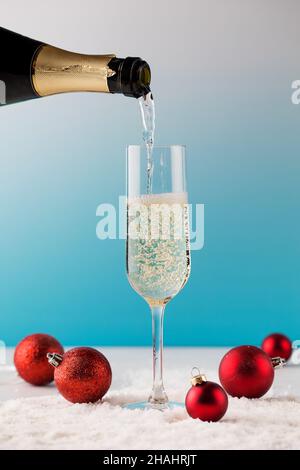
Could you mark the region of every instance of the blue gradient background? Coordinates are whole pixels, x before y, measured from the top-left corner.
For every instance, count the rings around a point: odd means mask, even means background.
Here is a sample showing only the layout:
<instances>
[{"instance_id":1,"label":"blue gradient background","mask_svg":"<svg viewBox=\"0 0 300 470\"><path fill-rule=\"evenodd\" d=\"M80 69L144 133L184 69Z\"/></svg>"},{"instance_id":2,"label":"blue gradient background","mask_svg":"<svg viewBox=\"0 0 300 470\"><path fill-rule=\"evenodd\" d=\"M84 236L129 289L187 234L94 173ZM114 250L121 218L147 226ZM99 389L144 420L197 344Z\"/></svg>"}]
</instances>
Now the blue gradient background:
<instances>
[{"instance_id":1,"label":"blue gradient background","mask_svg":"<svg viewBox=\"0 0 300 470\"><path fill-rule=\"evenodd\" d=\"M44 12L39 1L10 1L1 2L1 22L3 26L67 49L90 53L116 52L119 56L140 55L151 63L157 111L157 144L182 143L187 144L190 201L205 204L205 248L192 253L192 275L182 293L167 306L165 340L167 345L227 345L258 342L274 329L284 332L294 339L299 338L300 294L299 207L300 107L291 103L291 81L300 79L299 56L296 47L299 41L299 5L297 1L228 1L190 0L186 2L162 1L115 0L113 6L106 1L53 1ZM117 204L119 195L125 193L125 145L142 140L137 102L126 97L91 94L77 94L46 98L1 109L0 146L0 313L1 317L0 336L9 345L16 344L24 335L39 331L53 334L66 344L145 345L151 342L151 322L147 304L130 288L125 275L125 241L101 241L96 238L96 207L103 202Z\"/></svg>"}]
</instances>

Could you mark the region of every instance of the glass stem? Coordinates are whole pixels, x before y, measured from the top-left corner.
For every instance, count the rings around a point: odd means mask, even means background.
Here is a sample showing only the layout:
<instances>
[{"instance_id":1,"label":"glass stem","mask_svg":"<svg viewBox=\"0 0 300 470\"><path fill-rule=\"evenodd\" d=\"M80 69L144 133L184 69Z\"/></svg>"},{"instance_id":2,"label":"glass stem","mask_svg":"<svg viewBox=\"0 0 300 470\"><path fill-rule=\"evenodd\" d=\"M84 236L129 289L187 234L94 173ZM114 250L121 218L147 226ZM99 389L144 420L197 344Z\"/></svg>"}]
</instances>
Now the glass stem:
<instances>
[{"instance_id":1,"label":"glass stem","mask_svg":"<svg viewBox=\"0 0 300 470\"><path fill-rule=\"evenodd\" d=\"M155 306L151 307L152 315L152 326L153 348L153 384L152 391L149 398L149 402L153 405L164 405L168 403L168 398L164 389L163 380L163 322L165 306L164 305L160 306Z\"/></svg>"}]
</instances>

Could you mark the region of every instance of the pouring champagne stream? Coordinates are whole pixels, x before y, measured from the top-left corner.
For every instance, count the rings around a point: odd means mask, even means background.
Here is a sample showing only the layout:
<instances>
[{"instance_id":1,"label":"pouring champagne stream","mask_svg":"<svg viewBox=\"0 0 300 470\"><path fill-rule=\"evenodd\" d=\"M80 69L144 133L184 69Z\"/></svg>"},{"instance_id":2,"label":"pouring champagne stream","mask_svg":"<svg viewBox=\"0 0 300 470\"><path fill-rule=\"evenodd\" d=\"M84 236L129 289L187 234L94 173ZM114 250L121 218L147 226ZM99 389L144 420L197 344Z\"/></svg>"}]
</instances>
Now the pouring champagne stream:
<instances>
[{"instance_id":1,"label":"pouring champagne stream","mask_svg":"<svg viewBox=\"0 0 300 470\"><path fill-rule=\"evenodd\" d=\"M154 147L155 110L152 94L148 93L145 97L138 98L142 114L144 146L134 145L129 146L127 150L127 231L126 262L128 278L131 285L146 301L151 309L152 319L153 353L153 386L148 400L140 403L132 403L124 406L131 409L153 409L165 410L183 404L169 401L163 385L163 323L165 307L169 301L177 295L187 282L190 272L190 256L188 202L186 183L185 147L178 145L159 147Z\"/></svg>"}]
</instances>

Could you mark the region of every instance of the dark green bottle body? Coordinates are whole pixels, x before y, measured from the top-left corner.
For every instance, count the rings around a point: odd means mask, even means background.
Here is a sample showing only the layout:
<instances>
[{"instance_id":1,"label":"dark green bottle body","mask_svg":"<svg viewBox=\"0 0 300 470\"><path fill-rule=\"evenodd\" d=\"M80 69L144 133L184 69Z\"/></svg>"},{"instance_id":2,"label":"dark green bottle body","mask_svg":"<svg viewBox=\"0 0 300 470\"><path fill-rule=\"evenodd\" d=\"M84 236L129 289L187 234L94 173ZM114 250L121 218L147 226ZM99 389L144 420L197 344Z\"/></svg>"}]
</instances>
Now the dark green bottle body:
<instances>
[{"instance_id":1,"label":"dark green bottle body","mask_svg":"<svg viewBox=\"0 0 300 470\"><path fill-rule=\"evenodd\" d=\"M42 43L36 41L2 28L0 28L0 42L1 46L0 59L1 102L1 104L9 104L38 97L32 85L31 74L32 60Z\"/></svg>"}]
</instances>

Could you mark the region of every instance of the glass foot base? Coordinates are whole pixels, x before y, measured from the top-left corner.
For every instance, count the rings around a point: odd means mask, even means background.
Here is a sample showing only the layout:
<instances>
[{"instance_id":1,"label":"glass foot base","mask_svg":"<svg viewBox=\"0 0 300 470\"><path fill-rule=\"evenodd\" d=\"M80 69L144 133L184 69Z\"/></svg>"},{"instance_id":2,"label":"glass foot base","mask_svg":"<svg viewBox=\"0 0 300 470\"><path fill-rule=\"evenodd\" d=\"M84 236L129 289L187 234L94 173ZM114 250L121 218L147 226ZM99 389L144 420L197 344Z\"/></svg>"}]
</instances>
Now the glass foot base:
<instances>
[{"instance_id":1,"label":"glass foot base","mask_svg":"<svg viewBox=\"0 0 300 470\"><path fill-rule=\"evenodd\" d=\"M170 410L176 408L180 408L184 407L184 403L172 401L164 404L153 404L147 401L143 401L145 402L136 402L123 405L122 408L133 410L139 409L140 410L154 410L163 411Z\"/></svg>"}]
</instances>

